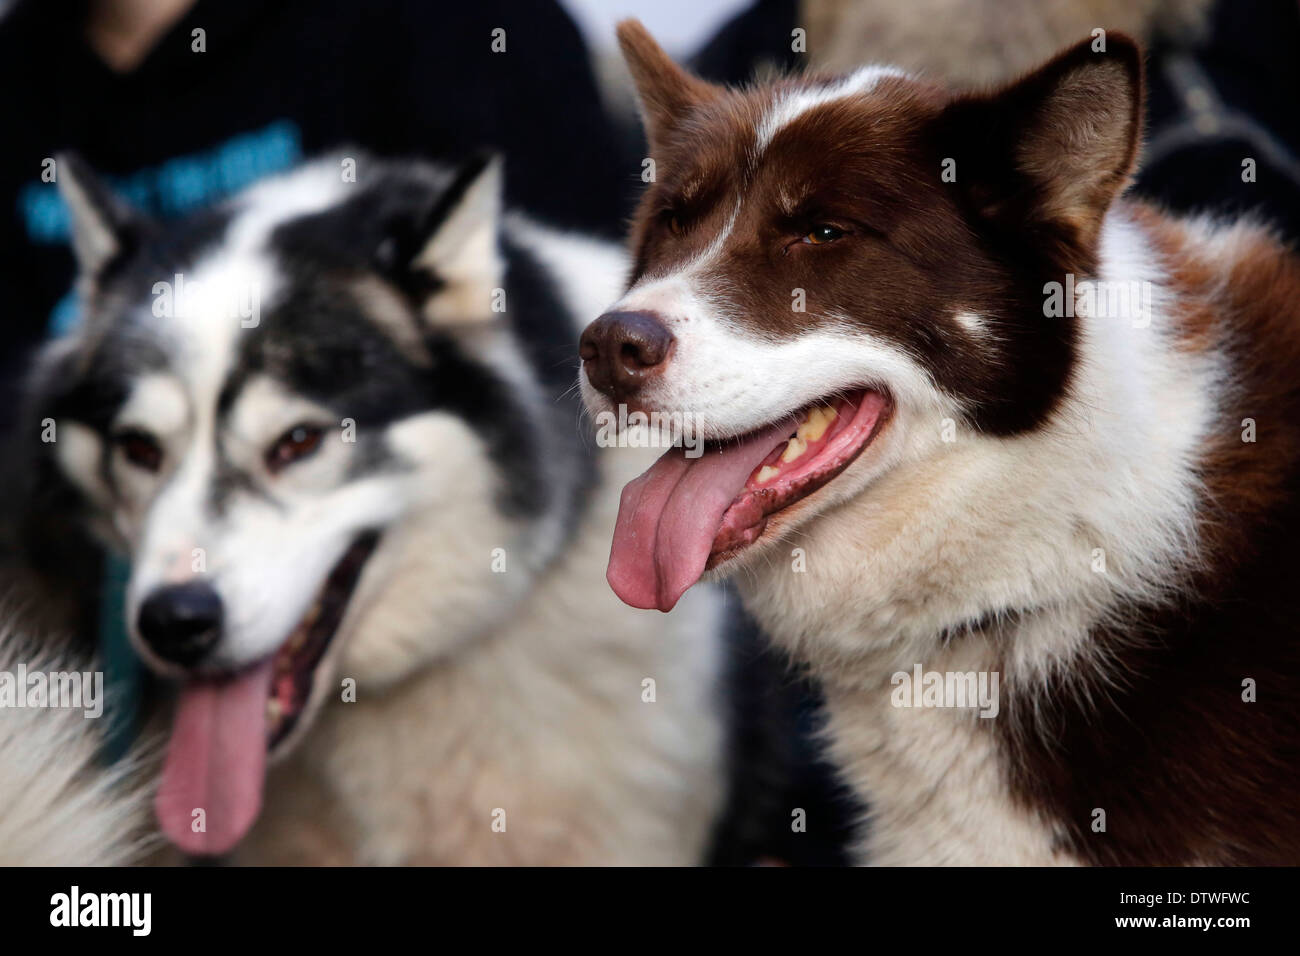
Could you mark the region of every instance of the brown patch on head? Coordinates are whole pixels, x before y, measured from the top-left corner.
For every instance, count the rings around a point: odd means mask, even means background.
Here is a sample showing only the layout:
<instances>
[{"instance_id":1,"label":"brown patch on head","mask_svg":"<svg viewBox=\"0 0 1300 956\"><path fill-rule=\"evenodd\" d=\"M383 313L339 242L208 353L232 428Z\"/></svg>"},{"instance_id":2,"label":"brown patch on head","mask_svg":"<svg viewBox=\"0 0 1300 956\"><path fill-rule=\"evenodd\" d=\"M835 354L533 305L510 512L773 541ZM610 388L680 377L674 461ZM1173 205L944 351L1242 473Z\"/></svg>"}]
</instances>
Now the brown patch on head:
<instances>
[{"instance_id":1,"label":"brown patch on head","mask_svg":"<svg viewBox=\"0 0 1300 956\"><path fill-rule=\"evenodd\" d=\"M1053 411L1070 382L1076 333L1073 319L1044 316L1044 285L1073 272L1079 280L1095 272L1100 223L1136 161L1141 106L1141 59L1133 41L1111 33L1105 54L1081 43L1027 77L996 92L955 97L930 84L889 74L797 111L762 144L759 133L791 98L831 88L836 81L814 76L791 78L743 91L723 90L697 80L676 66L637 23L622 25L620 37L643 102L657 173L633 222L634 283L691 267L693 284L726 316L762 338L787 338L819 325L848 326L891 341L919 361L942 388L962 401L976 427L998 434L1035 427ZM840 236L827 244L800 241L825 225ZM986 334L956 319L962 312L976 315ZM792 308L795 290L804 290L804 312ZM955 180L943 175L955 161Z\"/></svg>"},{"instance_id":2,"label":"brown patch on head","mask_svg":"<svg viewBox=\"0 0 1300 956\"><path fill-rule=\"evenodd\" d=\"M652 142L656 179L643 196L633 223L631 239L634 256L634 282L648 271L667 272L703 252L726 224L734 205L746 186L752 143L763 112L762 103L754 95L720 90L714 98L694 105L689 113L680 117L672 133Z\"/></svg>"}]
</instances>

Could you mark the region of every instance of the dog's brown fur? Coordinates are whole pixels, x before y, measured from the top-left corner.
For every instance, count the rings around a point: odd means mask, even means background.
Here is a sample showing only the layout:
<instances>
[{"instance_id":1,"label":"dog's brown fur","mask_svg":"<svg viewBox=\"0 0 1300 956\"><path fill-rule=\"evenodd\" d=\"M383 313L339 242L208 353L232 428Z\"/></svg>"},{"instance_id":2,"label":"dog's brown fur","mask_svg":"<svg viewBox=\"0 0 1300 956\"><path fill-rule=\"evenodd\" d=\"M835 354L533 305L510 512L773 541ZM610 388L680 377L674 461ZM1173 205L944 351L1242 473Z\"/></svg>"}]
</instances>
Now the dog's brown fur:
<instances>
[{"instance_id":1,"label":"dog's brown fur","mask_svg":"<svg viewBox=\"0 0 1300 956\"><path fill-rule=\"evenodd\" d=\"M1082 651L1049 667L1016 673L1017 630L1045 608L999 606L967 626L943 628L933 639L933 656L958 654L962 642L985 642L1005 675L1003 719L981 723L977 736L991 735L1003 786L1018 814L1044 824L1052 850L1007 857L1111 864L1300 863L1300 564L1293 546L1300 519L1300 261L1264 229L1246 222L1226 230L1170 217L1120 196L1136 164L1141 130L1141 55L1134 42L1111 32L1103 52L1084 41L1012 85L990 94L953 95L920 80L885 76L860 94L832 98L793 116L755 149L766 118L783 96L827 82L811 76L739 91L707 87L672 63L638 24L623 24L619 38L642 95L658 180L646 193L632 231L633 283L670 272L728 236L697 271L747 335L780 344L839 316L913 356L941 392L959 398L979 436L1018 439L1059 426L1061 408L1079 378L1083 331L1075 318L1043 319L1044 282L1098 273L1103 226L1114 215L1135 226L1162 276L1168 326L1157 346L1221 363L1206 444L1194 451L1195 545L1148 592L1129 596L1090 623ZM820 647L808 620L776 638L815 662L840 697L862 684L858 667L879 651L866 633L857 664L842 645ZM802 231L825 221L845 228L845 238L816 250L793 244ZM868 709L852 705L831 720L846 754L845 721ZM962 310L987 320L986 335L953 319ZM790 310L790 288L807 289L807 312ZM955 182L939 176L948 159L956 160ZM1094 829L1097 808L1106 810L1107 828ZM1242 440L1250 418L1256 439Z\"/></svg>"}]
</instances>

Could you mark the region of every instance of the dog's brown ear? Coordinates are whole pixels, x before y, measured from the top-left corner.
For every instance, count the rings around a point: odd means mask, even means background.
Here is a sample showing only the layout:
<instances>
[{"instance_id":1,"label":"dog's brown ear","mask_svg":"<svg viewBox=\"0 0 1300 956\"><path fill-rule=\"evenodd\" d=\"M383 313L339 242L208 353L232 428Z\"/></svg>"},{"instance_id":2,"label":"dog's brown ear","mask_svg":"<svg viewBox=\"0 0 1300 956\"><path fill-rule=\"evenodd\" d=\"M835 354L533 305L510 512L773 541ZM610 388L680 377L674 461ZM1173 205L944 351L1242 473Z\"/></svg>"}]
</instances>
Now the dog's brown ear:
<instances>
[{"instance_id":1,"label":"dog's brown ear","mask_svg":"<svg viewBox=\"0 0 1300 956\"><path fill-rule=\"evenodd\" d=\"M716 87L688 72L673 61L638 20L629 19L620 22L617 28L618 40L637 91L648 138L652 145L662 141L681 118L694 107L716 96L718 92Z\"/></svg>"},{"instance_id":2,"label":"dog's brown ear","mask_svg":"<svg viewBox=\"0 0 1300 956\"><path fill-rule=\"evenodd\" d=\"M945 111L945 146L956 159L956 182L979 212L994 217L1011 217L1030 226L1049 223L1072 232L1080 251L1092 252L1105 211L1126 185L1136 163L1141 130L1143 88L1141 51L1135 42L1123 34L1101 34L1072 47L1027 76L992 94L958 98Z\"/></svg>"}]
</instances>

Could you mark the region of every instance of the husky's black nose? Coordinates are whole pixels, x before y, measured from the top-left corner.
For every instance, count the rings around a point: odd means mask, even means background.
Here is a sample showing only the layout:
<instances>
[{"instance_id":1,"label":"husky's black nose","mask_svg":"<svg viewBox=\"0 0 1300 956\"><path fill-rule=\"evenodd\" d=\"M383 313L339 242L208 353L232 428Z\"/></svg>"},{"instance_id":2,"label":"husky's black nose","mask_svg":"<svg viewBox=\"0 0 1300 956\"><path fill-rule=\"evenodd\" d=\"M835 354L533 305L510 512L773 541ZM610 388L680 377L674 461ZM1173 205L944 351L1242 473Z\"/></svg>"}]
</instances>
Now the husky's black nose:
<instances>
[{"instance_id":1,"label":"husky's black nose","mask_svg":"<svg viewBox=\"0 0 1300 956\"><path fill-rule=\"evenodd\" d=\"M580 341L580 355L587 375L593 387L616 401L622 401L632 396L646 383L663 371L675 339L658 317L652 312L610 312L599 317L583 331Z\"/></svg>"},{"instance_id":2,"label":"husky's black nose","mask_svg":"<svg viewBox=\"0 0 1300 956\"><path fill-rule=\"evenodd\" d=\"M219 640L223 615L221 598L210 585L200 582L189 582L184 584L162 587L152 592L141 605L138 621L139 634L148 645L162 660L189 667L201 660Z\"/></svg>"}]
</instances>

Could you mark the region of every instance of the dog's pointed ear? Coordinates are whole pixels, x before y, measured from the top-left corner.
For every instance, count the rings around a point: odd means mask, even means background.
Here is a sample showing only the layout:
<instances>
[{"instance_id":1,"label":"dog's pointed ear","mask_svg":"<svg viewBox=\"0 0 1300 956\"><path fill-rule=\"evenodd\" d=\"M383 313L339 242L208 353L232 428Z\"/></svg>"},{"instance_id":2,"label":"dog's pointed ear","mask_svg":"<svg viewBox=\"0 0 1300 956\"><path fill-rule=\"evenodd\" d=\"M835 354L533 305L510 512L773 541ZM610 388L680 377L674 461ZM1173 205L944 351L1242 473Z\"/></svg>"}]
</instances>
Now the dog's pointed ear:
<instances>
[{"instance_id":1,"label":"dog's pointed ear","mask_svg":"<svg viewBox=\"0 0 1300 956\"><path fill-rule=\"evenodd\" d=\"M618 23L617 37L635 86L648 139L652 145L663 141L673 128L692 108L717 96L719 92L717 87L691 74L673 61L638 20L630 19Z\"/></svg>"},{"instance_id":2,"label":"dog's pointed ear","mask_svg":"<svg viewBox=\"0 0 1300 956\"><path fill-rule=\"evenodd\" d=\"M476 153L457 168L448 183L441 188L423 217L412 243L388 241L380 249L380 267L388 273L420 276L423 280L422 311L427 321L457 323L483 321L495 317L494 298L504 283L505 263L499 242L503 207L503 162L499 156L487 151ZM403 261L389 261L395 256Z\"/></svg>"},{"instance_id":3,"label":"dog's pointed ear","mask_svg":"<svg viewBox=\"0 0 1300 956\"><path fill-rule=\"evenodd\" d=\"M1093 256L1104 214L1129 180L1136 164L1141 132L1143 88L1141 51L1135 42L1121 34L1111 33L1081 42L1018 81L992 94L962 97L950 104L942 118L945 156L956 157L955 184L978 214L1042 231L1045 241L1058 237L1068 253Z\"/></svg>"},{"instance_id":4,"label":"dog's pointed ear","mask_svg":"<svg viewBox=\"0 0 1300 956\"><path fill-rule=\"evenodd\" d=\"M147 221L146 217L128 204L105 185L82 157L73 152L63 152L55 156L56 184L71 214L71 235L73 248L81 276L92 283L98 279L110 263L130 250L143 234Z\"/></svg>"}]
</instances>

